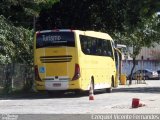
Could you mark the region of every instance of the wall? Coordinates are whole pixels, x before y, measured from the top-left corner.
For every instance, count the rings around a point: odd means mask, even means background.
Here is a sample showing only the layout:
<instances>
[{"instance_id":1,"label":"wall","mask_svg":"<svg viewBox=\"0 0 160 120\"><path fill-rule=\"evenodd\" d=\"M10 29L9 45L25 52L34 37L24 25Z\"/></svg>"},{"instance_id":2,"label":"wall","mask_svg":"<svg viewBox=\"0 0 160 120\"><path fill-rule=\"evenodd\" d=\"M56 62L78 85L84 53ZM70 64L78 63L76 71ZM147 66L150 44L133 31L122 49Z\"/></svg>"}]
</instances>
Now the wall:
<instances>
[{"instance_id":1,"label":"wall","mask_svg":"<svg viewBox=\"0 0 160 120\"><path fill-rule=\"evenodd\" d=\"M158 60L138 60L137 59L136 64L134 71L141 69L147 69L154 70L155 71L160 70L160 61ZM130 73L133 66L133 61L131 60L123 60L122 63L122 73L124 73L128 76Z\"/></svg>"}]
</instances>

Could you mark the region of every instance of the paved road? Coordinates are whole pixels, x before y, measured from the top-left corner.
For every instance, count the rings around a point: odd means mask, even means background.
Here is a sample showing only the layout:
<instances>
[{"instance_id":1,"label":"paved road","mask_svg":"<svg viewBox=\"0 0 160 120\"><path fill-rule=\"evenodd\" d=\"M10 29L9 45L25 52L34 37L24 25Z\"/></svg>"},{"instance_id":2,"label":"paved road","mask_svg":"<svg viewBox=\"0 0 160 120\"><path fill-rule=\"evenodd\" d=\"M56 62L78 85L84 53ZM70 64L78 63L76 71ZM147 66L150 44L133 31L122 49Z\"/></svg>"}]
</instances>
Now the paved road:
<instances>
[{"instance_id":1,"label":"paved road","mask_svg":"<svg viewBox=\"0 0 160 120\"><path fill-rule=\"evenodd\" d=\"M118 113L135 113L139 114L144 113L160 113L160 84L160 80L151 80L146 82L148 83L146 84L134 84L130 86L126 85L122 85L117 88L113 90L113 93L96 92L94 96L95 100L91 101L88 100L88 95L76 96L73 94L67 94L60 97L50 98L45 94L24 95L20 97L2 98L0 101L0 113L3 114L96 114L101 113L99 114ZM133 109L131 108L132 98L139 98L141 102L144 102L146 106L139 108Z\"/></svg>"}]
</instances>

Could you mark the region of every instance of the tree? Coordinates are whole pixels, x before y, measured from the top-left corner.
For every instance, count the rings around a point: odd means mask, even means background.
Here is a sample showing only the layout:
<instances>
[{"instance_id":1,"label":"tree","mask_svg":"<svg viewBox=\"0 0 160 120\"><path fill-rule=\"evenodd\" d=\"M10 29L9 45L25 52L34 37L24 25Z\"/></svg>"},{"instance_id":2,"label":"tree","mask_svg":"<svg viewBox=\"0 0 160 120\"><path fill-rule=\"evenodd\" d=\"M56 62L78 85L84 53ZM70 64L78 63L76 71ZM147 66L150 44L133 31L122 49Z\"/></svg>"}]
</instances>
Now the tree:
<instances>
[{"instance_id":1,"label":"tree","mask_svg":"<svg viewBox=\"0 0 160 120\"><path fill-rule=\"evenodd\" d=\"M36 28L39 30L45 29L64 28L78 29L85 30L93 30L107 32L112 35L114 31L118 31L123 32L124 30L124 25L130 27L131 29L135 27L144 17L150 17L153 13L159 9L160 2L158 1L151 1L145 0L141 1L133 0L99 0L101 1L93 0L80 0L82 1L74 0L65 1L67 0L62 0L59 2L55 3L52 7L48 9L49 8L42 9L41 13L40 11L40 16L37 23L39 27Z\"/></svg>"},{"instance_id":2,"label":"tree","mask_svg":"<svg viewBox=\"0 0 160 120\"><path fill-rule=\"evenodd\" d=\"M0 16L0 41L1 47L0 54L1 52L0 58L1 56L1 63L19 62L20 63L31 63L33 57L32 56L32 50L30 49L32 45L32 31L27 30L22 27L15 27L12 23L8 21L2 16Z\"/></svg>"},{"instance_id":3,"label":"tree","mask_svg":"<svg viewBox=\"0 0 160 120\"><path fill-rule=\"evenodd\" d=\"M34 18L39 15L39 11L40 12L42 8L50 8L54 2L59 1L57 0L10 0L2 0L0 3L0 45L1 43L0 50L0 59L1 63L8 63L15 62L20 63L33 64L33 50L30 48L33 48L33 28L34 24L33 19Z\"/></svg>"},{"instance_id":4,"label":"tree","mask_svg":"<svg viewBox=\"0 0 160 120\"><path fill-rule=\"evenodd\" d=\"M136 56L139 54L142 47L149 47L154 46L155 41L157 43L159 43L160 41L160 32L159 34L160 26L160 21L159 17L155 14L150 18L143 18L141 22L139 22L135 28L130 30L129 27L126 27L124 28L126 32L123 33L125 34L117 33L115 35L117 39L121 39L121 42L124 43L125 43L131 47L133 47L133 54L132 52L131 56L133 59L133 66L131 72L131 77L129 83L130 84L132 84L132 74L135 67L136 60Z\"/></svg>"},{"instance_id":5,"label":"tree","mask_svg":"<svg viewBox=\"0 0 160 120\"><path fill-rule=\"evenodd\" d=\"M83 1L73 0L68 1L62 0L51 7L53 8L45 9L41 9L40 16L37 23L39 27L37 27L38 30L47 29L62 28L66 28L86 30L93 30L106 32L110 34L118 43L124 43L128 45L133 47L133 53L132 55L134 64L135 65L136 56L138 55L142 47L147 47L151 46L153 42L159 42L159 39L155 39L159 36L158 29L159 23L158 23L158 18L154 16L154 13L158 11L160 6L160 1L156 0L145 0L141 1L133 0L99 0L101 1L93 0L81 0ZM133 65L132 71L135 69ZM130 79L130 84L132 82Z\"/></svg>"}]
</instances>

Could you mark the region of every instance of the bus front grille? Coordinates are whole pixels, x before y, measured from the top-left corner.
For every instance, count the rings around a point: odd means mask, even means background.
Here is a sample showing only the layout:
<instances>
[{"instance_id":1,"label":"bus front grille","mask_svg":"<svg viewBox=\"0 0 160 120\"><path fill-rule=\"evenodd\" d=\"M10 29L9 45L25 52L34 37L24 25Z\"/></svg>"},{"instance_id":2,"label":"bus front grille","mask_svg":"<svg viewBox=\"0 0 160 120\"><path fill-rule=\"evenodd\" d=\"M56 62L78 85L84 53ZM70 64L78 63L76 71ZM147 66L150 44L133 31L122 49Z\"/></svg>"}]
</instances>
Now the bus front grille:
<instances>
[{"instance_id":1,"label":"bus front grille","mask_svg":"<svg viewBox=\"0 0 160 120\"><path fill-rule=\"evenodd\" d=\"M65 56L42 56L40 57L40 61L43 63L55 63L66 62L70 62L72 60L72 56L71 55L67 55Z\"/></svg>"}]
</instances>

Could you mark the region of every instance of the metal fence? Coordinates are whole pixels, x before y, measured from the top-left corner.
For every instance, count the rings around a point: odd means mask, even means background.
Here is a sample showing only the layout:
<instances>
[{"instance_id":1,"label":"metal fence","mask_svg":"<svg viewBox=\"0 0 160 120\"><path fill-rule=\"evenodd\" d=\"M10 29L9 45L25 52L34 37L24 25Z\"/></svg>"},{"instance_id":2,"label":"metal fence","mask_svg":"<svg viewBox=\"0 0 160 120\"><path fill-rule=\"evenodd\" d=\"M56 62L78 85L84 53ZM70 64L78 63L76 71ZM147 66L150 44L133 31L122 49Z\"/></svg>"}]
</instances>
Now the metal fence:
<instances>
[{"instance_id":1,"label":"metal fence","mask_svg":"<svg viewBox=\"0 0 160 120\"><path fill-rule=\"evenodd\" d=\"M13 91L19 90L23 90L23 89L27 90L31 90L32 89L33 79L33 68L34 67L23 64L7 64L5 65L0 65L0 92L2 93L6 92L4 93L9 93Z\"/></svg>"}]
</instances>

